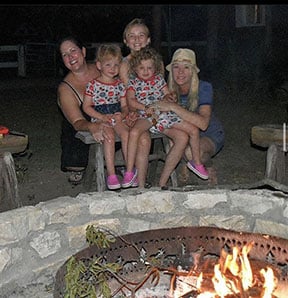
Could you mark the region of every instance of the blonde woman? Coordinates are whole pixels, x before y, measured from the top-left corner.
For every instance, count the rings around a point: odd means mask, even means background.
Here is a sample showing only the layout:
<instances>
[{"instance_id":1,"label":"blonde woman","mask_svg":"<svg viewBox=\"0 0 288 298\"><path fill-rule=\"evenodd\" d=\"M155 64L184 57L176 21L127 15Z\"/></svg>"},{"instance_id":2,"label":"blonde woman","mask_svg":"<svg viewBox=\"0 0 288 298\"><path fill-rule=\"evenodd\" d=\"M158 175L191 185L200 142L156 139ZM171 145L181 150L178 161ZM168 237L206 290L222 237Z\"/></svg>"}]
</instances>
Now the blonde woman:
<instances>
[{"instance_id":1,"label":"blonde woman","mask_svg":"<svg viewBox=\"0 0 288 298\"><path fill-rule=\"evenodd\" d=\"M221 122L217 119L212 110L213 100L213 89L211 83L205 81L199 80L198 76L199 70L197 66L195 53L191 49L181 48L174 52L171 63L165 67L169 71L168 80L168 85L171 93L158 103L158 108L162 111L173 111L182 119L199 128L200 144L200 156L202 164L207 164L207 162L221 150L224 144L224 130ZM159 182L160 187L166 190L168 180L170 175L175 168L182 157L181 152L179 152L175 146L172 146L166 158L165 164ZM202 171L202 166L198 169L194 164L191 150L188 146L185 151L185 157L187 160L187 167L196 174Z\"/></svg>"}]
</instances>

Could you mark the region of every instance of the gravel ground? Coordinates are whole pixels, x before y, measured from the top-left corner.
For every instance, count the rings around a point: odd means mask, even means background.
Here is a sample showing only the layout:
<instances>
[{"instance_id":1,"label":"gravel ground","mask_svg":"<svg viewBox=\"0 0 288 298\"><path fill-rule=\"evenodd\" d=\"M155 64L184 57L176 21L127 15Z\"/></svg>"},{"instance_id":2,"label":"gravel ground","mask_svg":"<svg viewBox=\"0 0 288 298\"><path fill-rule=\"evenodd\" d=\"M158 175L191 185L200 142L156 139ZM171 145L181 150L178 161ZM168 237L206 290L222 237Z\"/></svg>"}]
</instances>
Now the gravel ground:
<instances>
[{"instance_id":1,"label":"gravel ground","mask_svg":"<svg viewBox=\"0 0 288 298\"><path fill-rule=\"evenodd\" d=\"M0 100L0 125L4 125L13 130L26 133L29 137L29 146L24 153L13 155L18 177L19 198L23 206L32 205L62 196L74 196L85 191L83 184L71 186L67 179L67 174L60 171L60 130L61 116L56 103L56 89L59 79L52 78L44 79L38 78L31 79L16 79L2 80L0 84L1 91ZM256 182L264 178L266 149L251 147L250 137L251 129L254 125L265 124L281 124L287 120L287 106L277 99L272 92L265 91L265 88L255 88L254 84L240 83L236 87L228 84L224 87L219 84L214 84L214 108L217 115L222 121L225 127L226 141L223 149L213 160L213 164L217 177L214 187L219 187L227 185L242 185ZM177 170L182 186L186 185L208 187L209 183L200 179L180 166ZM0 211L5 210L4 206Z\"/></svg>"}]
</instances>

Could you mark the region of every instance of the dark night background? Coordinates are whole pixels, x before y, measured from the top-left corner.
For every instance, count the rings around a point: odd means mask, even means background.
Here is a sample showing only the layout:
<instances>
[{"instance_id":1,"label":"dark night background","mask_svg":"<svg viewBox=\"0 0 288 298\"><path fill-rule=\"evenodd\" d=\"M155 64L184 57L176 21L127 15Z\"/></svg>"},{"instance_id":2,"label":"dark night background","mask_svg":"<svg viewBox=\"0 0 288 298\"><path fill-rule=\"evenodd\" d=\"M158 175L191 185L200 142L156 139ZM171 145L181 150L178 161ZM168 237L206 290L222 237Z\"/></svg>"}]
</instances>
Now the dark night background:
<instances>
[{"instance_id":1,"label":"dark night background","mask_svg":"<svg viewBox=\"0 0 288 298\"><path fill-rule=\"evenodd\" d=\"M271 11L271 40L269 48L263 49L265 25L255 28L235 28L235 5L129 5L125 4L113 5L98 5L84 4L66 5L62 4L12 5L0 5L0 25L2 29L0 36L0 45L28 44L32 42L53 44L56 50L57 41L62 37L70 34L80 36L84 43L115 42L122 43L122 36L125 25L135 17L144 18L151 31L153 45L161 51L165 64L167 64L176 48L185 46L171 46L171 42L183 41L190 42L189 47L195 50L202 76L210 76L213 71L215 77L225 73L228 78L236 75L236 79L258 80L260 76L275 82L286 80L288 61L287 47L288 43L288 5L267 5ZM217 21L217 54L212 62L207 59L207 49L205 45L209 43L209 32L207 26L209 19L208 6L217 6L219 14ZM160 24L161 30L155 30L155 19ZM159 47L159 41L167 43L164 47ZM43 57L42 61L48 63L49 57ZM88 52L92 60L95 52ZM125 55L127 49L123 46L123 54ZM62 63L58 56L58 63ZM166 46L170 41L170 47Z\"/></svg>"},{"instance_id":2,"label":"dark night background","mask_svg":"<svg viewBox=\"0 0 288 298\"><path fill-rule=\"evenodd\" d=\"M62 36L68 33L76 34L83 37L83 41L94 42L111 41L122 42L122 35L125 25L131 20L136 17L144 18L150 29L152 25L152 5L84 5L80 4L72 5L47 5L8 5L0 6L0 20L1 28L5 28L2 32L0 38L1 44L15 44L30 41L44 41L55 42ZM196 40L205 38L205 21L206 23L205 8L203 5L162 5L160 18L163 18L162 25L164 31L167 26L168 9L170 8L173 12L173 22L172 35L174 41L178 39L185 40L189 39ZM163 33L164 40L167 40L167 36Z\"/></svg>"},{"instance_id":3,"label":"dark night background","mask_svg":"<svg viewBox=\"0 0 288 298\"><path fill-rule=\"evenodd\" d=\"M29 147L25 154L18 156L15 160L19 175L19 191L24 204L29 205L66 195L74 196L81 192L86 192L84 183L73 188L60 168L61 146L60 141L62 116L59 112L56 89L63 76L64 70L56 44L60 38L67 35L78 35L86 44L106 42L122 43L122 35L126 24L136 17L144 18L151 32L152 45L161 51L165 65L169 62L174 51L181 46L193 49L196 53L200 79L209 80L213 85L215 104L215 112L225 127L225 145L222 152L212 160L217 172L218 185L246 185L264 178L266 150L251 146L251 127L264 123L281 124L288 121L288 5L263 5L267 18L264 24L239 27L235 21L239 5L157 5L90 5L86 4L66 5L60 3L56 5L0 5L0 46L9 45L21 45L25 50L26 77L18 76L17 68L0 68L1 95L0 100L0 124L18 132L26 133L29 137ZM202 181L190 174L187 184L205 186L206 182ZM95 48L88 47L91 61L95 53ZM241 8L252 8L258 5L244 4ZM0 64L6 58L0 51ZM123 55L128 50L123 46Z\"/></svg>"}]
</instances>

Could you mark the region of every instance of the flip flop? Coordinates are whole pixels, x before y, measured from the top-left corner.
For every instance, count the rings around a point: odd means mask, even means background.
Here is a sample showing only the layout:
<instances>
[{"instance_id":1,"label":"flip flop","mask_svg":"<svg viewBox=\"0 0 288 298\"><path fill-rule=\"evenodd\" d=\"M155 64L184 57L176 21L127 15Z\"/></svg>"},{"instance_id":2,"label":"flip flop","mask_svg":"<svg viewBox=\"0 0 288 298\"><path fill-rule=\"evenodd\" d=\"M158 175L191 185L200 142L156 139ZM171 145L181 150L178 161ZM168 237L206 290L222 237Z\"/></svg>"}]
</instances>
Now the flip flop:
<instances>
[{"instance_id":1,"label":"flip flop","mask_svg":"<svg viewBox=\"0 0 288 298\"><path fill-rule=\"evenodd\" d=\"M76 185L80 183L81 183L82 180L84 175L84 171L74 171L76 172L72 171L74 172L70 172L70 176L69 176L68 180L72 185Z\"/></svg>"}]
</instances>

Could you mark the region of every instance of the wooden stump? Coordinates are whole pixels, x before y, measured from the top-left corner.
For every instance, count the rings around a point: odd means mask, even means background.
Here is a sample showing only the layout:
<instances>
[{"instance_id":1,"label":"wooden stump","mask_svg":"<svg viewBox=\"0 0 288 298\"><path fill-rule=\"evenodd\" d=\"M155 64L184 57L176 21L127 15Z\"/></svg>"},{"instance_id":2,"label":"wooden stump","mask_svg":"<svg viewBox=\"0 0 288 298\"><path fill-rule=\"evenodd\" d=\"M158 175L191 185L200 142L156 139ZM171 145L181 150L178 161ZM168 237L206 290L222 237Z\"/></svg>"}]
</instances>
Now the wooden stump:
<instances>
[{"instance_id":1,"label":"wooden stump","mask_svg":"<svg viewBox=\"0 0 288 298\"><path fill-rule=\"evenodd\" d=\"M283 184L288 184L288 181L286 175L286 165L287 153L288 135L286 132L286 138L284 143L283 125L273 124L265 124L252 127L251 132L251 142L256 145L265 148L269 147L267 151L266 159L266 163L265 178L276 181ZM286 141L286 148L284 148L284 144Z\"/></svg>"},{"instance_id":2,"label":"wooden stump","mask_svg":"<svg viewBox=\"0 0 288 298\"><path fill-rule=\"evenodd\" d=\"M266 167L265 178L274 180L283 184L288 184L288 182L285 173L286 173L285 160L285 153L282 151L281 146L277 146L276 144L271 144L268 149L266 159Z\"/></svg>"},{"instance_id":3,"label":"wooden stump","mask_svg":"<svg viewBox=\"0 0 288 298\"><path fill-rule=\"evenodd\" d=\"M0 153L7 152L14 153L24 152L28 144L28 135L23 134L19 135L9 135L9 134L1 138L0 139Z\"/></svg>"},{"instance_id":4,"label":"wooden stump","mask_svg":"<svg viewBox=\"0 0 288 298\"><path fill-rule=\"evenodd\" d=\"M251 139L252 143L256 145L264 148L269 147L272 143L283 146L283 127L282 125L274 124L262 124L264 125L259 125L252 127L251 132ZM288 132L286 135L286 144L288 144Z\"/></svg>"},{"instance_id":5,"label":"wooden stump","mask_svg":"<svg viewBox=\"0 0 288 298\"><path fill-rule=\"evenodd\" d=\"M21 206L18 193L18 186L17 179L14 162L11 152L5 152L0 154L0 191L0 210L1 212L17 208Z\"/></svg>"}]
</instances>

